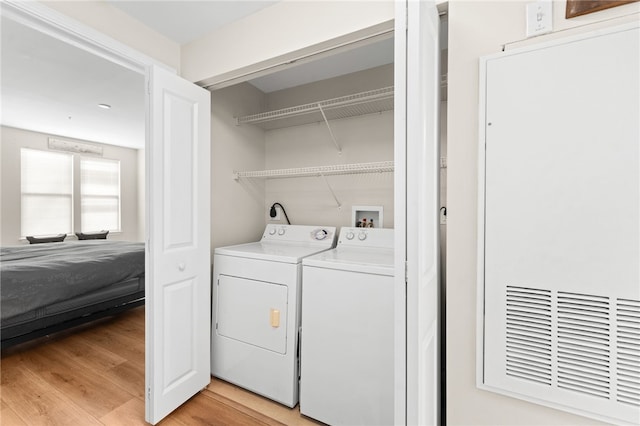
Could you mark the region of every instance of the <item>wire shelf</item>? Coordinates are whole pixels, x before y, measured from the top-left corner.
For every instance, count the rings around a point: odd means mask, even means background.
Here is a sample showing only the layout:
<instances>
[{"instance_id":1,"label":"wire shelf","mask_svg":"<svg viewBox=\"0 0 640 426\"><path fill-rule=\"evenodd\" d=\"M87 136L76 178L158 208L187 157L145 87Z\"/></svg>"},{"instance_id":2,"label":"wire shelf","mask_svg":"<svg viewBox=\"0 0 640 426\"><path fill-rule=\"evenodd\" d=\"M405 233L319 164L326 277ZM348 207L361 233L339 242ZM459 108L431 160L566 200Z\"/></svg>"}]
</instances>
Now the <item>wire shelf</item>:
<instances>
[{"instance_id":1,"label":"wire shelf","mask_svg":"<svg viewBox=\"0 0 640 426\"><path fill-rule=\"evenodd\" d=\"M326 115L326 120L331 120L394 110L394 86L378 89L302 105L236 118L237 124L253 124L267 130L275 129L325 121L322 112Z\"/></svg>"},{"instance_id":2,"label":"wire shelf","mask_svg":"<svg viewBox=\"0 0 640 426\"><path fill-rule=\"evenodd\" d=\"M394 161L383 161L381 162L361 163L297 168L252 171L234 172L235 181L241 178L264 178L268 179L319 176L341 175L356 174L373 173L394 172Z\"/></svg>"}]
</instances>

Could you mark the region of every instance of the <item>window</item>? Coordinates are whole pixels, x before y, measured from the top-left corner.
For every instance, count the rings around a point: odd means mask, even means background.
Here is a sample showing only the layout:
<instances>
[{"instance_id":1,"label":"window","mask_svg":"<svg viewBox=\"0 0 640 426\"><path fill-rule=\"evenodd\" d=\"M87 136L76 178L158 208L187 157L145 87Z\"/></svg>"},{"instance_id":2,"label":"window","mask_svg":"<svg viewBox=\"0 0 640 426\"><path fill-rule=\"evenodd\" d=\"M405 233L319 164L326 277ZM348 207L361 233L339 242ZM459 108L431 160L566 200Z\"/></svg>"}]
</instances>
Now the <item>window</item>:
<instances>
[{"instance_id":1,"label":"window","mask_svg":"<svg viewBox=\"0 0 640 426\"><path fill-rule=\"evenodd\" d=\"M80 157L64 153L23 148L21 152L21 233L23 237L48 235L64 233L69 235L79 228L83 232L88 232L104 230L121 231L120 161L97 158ZM74 202L74 197L79 195L79 202ZM81 173L73 173L78 166Z\"/></svg>"},{"instance_id":2,"label":"window","mask_svg":"<svg viewBox=\"0 0 640 426\"><path fill-rule=\"evenodd\" d=\"M69 154L58 153L22 148L21 153L21 232L23 236L32 235L45 235L72 232L73 226L73 156Z\"/></svg>"},{"instance_id":3,"label":"window","mask_svg":"<svg viewBox=\"0 0 640 426\"><path fill-rule=\"evenodd\" d=\"M81 178L81 232L87 232L103 230L120 231L120 161L113 160L82 158L80 162Z\"/></svg>"}]
</instances>

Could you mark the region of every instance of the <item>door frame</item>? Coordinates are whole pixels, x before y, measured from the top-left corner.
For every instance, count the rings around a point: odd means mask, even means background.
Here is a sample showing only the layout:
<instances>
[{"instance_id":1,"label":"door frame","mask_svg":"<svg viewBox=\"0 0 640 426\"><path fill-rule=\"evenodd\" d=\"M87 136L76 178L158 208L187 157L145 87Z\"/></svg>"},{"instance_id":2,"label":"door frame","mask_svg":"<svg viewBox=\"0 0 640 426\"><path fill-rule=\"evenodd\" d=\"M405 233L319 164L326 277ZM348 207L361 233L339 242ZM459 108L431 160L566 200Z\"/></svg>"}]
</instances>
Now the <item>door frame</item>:
<instances>
[{"instance_id":1,"label":"door frame","mask_svg":"<svg viewBox=\"0 0 640 426\"><path fill-rule=\"evenodd\" d=\"M4 0L0 8L1 15L71 45L145 76L145 87L148 83L153 67L162 69L177 76L176 70L101 33L67 16L49 8L45 5L34 2L24 2L13 0ZM144 234L145 250L146 295L153 294L148 290L152 284L150 277L150 249L151 229L149 225L153 219L153 213L149 207L150 203L151 166L150 161L151 143L149 126L152 126L151 103L146 101L145 140L145 230ZM151 349L145 341L145 353ZM143 89L149 97L148 87ZM145 406L149 403L145 399Z\"/></svg>"},{"instance_id":2,"label":"door frame","mask_svg":"<svg viewBox=\"0 0 640 426\"><path fill-rule=\"evenodd\" d=\"M4 0L1 7L2 15L55 38L139 73L145 75L149 67L153 65L163 68L175 74L176 70L108 36L40 3L34 2L24 2L17 0Z\"/></svg>"}]
</instances>

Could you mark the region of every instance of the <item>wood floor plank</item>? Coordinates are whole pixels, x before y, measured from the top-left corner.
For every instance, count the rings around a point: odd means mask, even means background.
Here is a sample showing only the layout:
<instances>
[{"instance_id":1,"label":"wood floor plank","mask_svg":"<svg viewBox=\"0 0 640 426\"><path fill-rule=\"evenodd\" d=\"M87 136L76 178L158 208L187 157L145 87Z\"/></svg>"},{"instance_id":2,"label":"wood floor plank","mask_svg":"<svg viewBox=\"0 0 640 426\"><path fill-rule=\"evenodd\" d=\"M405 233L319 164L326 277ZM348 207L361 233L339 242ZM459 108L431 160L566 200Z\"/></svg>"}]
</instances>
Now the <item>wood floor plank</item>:
<instances>
[{"instance_id":1,"label":"wood floor plank","mask_svg":"<svg viewBox=\"0 0 640 426\"><path fill-rule=\"evenodd\" d=\"M171 415L171 419L176 420L182 423L186 426L224 426L228 425L247 426L255 425L274 426L280 426L283 424L245 407L242 409L227 405L216 399L208 397L202 392L200 392L179 408Z\"/></svg>"},{"instance_id":2,"label":"wood floor plank","mask_svg":"<svg viewBox=\"0 0 640 426\"><path fill-rule=\"evenodd\" d=\"M145 411L144 400L137 398L132 398L132 399L100 418L100 420L104 425L111 426L138 426L147 425L144 419L145 415Z\"/></svg>"},{"instance_id":3,"label":"wood floor plank","mask_svg":"<svg viewBox=\"0 0 640 426\"><path fill-rule=\"evenodd\" d=\"M202 392L202 396L213 399L225 406L232 408L255 419L260 422L273 426L280 426L284 424L248 407L234 401L222 395L213 393L206 390Z\"/></svg>"},{"instance_id":4,"label":"wood floor plank","mask_svg":"<svg viewBox=\"0 0 640 426\"><path fill-rule=\"evenodd\" d=\"M50 347L45 351L32 351L20 354L21 361L28 369L37 374L57 390L79 404L89 415L99 418L129 400L135 395L112 383L103 379L99 372L83 368L70 357L65 356L64 352L56 351Z\"/></svg>"},{"instance_id":5,"label":"wood floor plank","mask_svg":"<svg viewBox=\"0 0 640 426\"><path fill-rule=\"evenodd\" d=\"M82 334L68 336L63 340L57 341L50 345L50 350L54 351L78 364L82 368L95 371L107 371L123 363L127 362L127 359L116 353L93 344Z\"/></svg>"},{"instance_id":6,"label":"wood floor plank","mask_svg":"<svg viewBox=\"0 0 640 426\"><path fill-rule=\"evenodd\" d=\"M131 337L144 340L145 336L145 306L140 306L113 318L112 328L119 330L123 333Z\"/></svg>"},{"instance_id":7,"label":"wood floor plank","mask_svg":"<svg viewBox=\"0 0 640 426\"><path fill-rule=\"evenodd\" d=\"M134 398L103 417L99 420L106 426L148 426L144 419L145 415L145 409L144 400L139 398ZM174 419L170 416L158 423L159 426L184 426L182 423Z\"/></svg>"},{"instance_id":8,"label":"wood floor plank","mask_svg":"<svg viewBox=\"0 0 640 426\"><path fill-rule=\"evenodd\" d=\"M13 409L8 406L3 400L0 405L0 425L11 426L27 426L27 423L24 422Z\"/></svg>"},{"instance_id":9,"label":"wood floor plank","mask_svg":"<svg viewBox=\"0 0 640 426\"><path fill-rule=\"evenodd\" d=\"M69 398L60 392L40 377L21 365L21 359L17 356L2 359L2 377L0 382L2 387L2 400L24 421L30 425L67 425L71 426L84 425L100 425L100 422L77 405Z\"/></svg>"},{"instance_id":10,"label":"wood floor plank","mask_svg":"<svg viewBox=\"0 0 640 426\"><path fill-rule=\"evenodd\" d=\"M139 307L115 317L104 319L2 351L0 392L2 425L90 425L127 426L145 425L144 388L144 349L144 307ZM300 415L298 407L292 409L213 377L208 388L195 396L159 424L163 426L235 425L316 425L321 424Z\"/></svg>"},{"instance_id":11,"label":"wood floor plank","mask_svg":"<svg viewBox=\"0 0 640 426\"><path fill-rule=\"evenodd\" d=\"M131 363L137 366L144 371L145 356L144 355L145 343L144 339L140 339L124 334L107 326L105 327L98 327L84 331L85 338L91 339L92 343L102 348L116 353L126 359Z\"/></svg>"},{"instance_id":12,"label":"wood floor plank","mask_svg":"<svg viewBox=\"0 0 640 426\"><path fill-rule=\"evenodd\" d=\"M298 425L305 426L322 424L300 414L299 407L290 408L237 386L222 380L213 377L207 388L207 392L224 397L224 398L263 414L275 420L287 425Z\"/></svg>"},{"instance_id":13,"label":"wood floor plank","mask_svg":"<svg viewBox=\"0 0 640 426\"><path fill-rule=\"evenodd\" d=\"M143 369L140 369L138 365L131 363L128 361L115 367L104 373L105 380L108 380L117 385L123 388L136 397L144 399L145 395L144 393L145 385L145 373Z\"/></svg>"},{"instance_id":14,"label":"wood floor plank","mask_svg":"<svg viewBox=\"0 0 640 426\"><path fill-rule=\"evenodd\" d=\"M144 387L145 383L144 370L138 366L145 360L136 359L133 363L119 355L98 345L93 344L82 332L52 344L50 349L68 357L76 364L77 368L86 370L100 375L104 381L108 381L137 397L144 397Z\"/></svg>"}]
</instances>

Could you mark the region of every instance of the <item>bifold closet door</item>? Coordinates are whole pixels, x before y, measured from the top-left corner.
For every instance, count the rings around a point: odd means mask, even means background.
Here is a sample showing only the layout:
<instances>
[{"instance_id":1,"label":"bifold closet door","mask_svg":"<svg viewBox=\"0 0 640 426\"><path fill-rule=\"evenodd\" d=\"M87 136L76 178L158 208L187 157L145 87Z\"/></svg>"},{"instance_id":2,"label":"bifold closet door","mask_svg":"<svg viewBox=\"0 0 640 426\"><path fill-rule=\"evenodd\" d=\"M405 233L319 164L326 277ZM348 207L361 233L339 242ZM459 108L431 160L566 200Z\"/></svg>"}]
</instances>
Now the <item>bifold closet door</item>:
<instances>
[{"instance_id":1,"label":"bifold closet door","mask_svg":"<svg viewBox=\"0 0 640 426\"><path fill-rule=\"evenodd\" d=\"M210 255L210 93L203 89L169 72L154 66L149 74L149 142L147 146L148 188L147 219L148 233L146 279L146 421L155 424L176 408L202 389L210 382L210 294L211 290Z\"/></svg>"}]
</instances>

